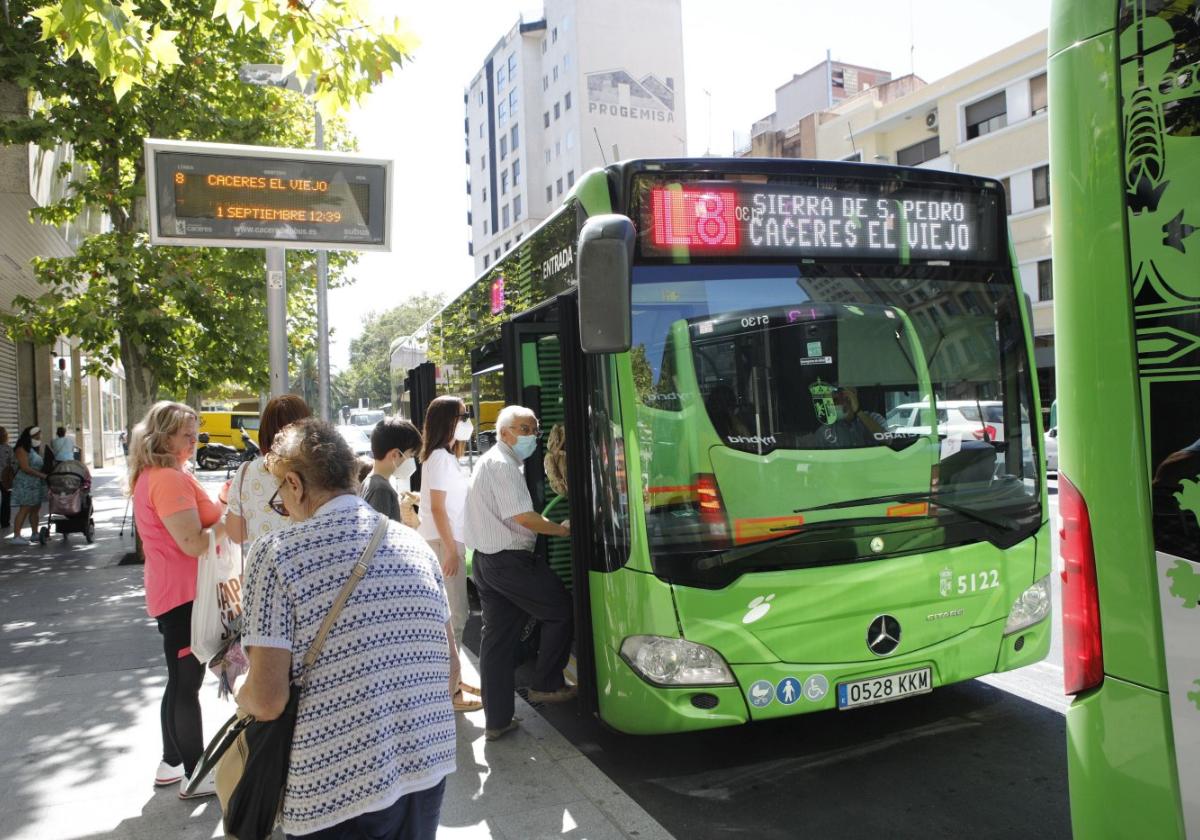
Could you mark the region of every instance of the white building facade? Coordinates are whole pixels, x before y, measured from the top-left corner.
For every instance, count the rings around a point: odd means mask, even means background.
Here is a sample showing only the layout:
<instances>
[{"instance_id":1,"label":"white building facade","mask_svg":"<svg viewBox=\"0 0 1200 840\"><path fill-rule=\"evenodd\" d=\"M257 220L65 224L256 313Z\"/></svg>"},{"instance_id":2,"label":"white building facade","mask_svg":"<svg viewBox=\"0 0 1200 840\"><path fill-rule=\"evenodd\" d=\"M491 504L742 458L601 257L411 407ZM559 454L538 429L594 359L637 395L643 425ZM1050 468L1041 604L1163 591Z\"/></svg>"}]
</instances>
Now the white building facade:
<instances>
[{"instance_id":1,"label":"white building facade","mask_svg":"<svg viewBox=\"0 0 1200 840\"><path fill-rule=\"evenodd\" d=\"M573 0L547 0L542 20L518 23L494 46L464 95L470 242L477 276L493 264L559 206L583 172L616 160L640 157L680 157L686 154L681 10L679 0L608 0L599 4Z\"/></svg>"}]
</instances>

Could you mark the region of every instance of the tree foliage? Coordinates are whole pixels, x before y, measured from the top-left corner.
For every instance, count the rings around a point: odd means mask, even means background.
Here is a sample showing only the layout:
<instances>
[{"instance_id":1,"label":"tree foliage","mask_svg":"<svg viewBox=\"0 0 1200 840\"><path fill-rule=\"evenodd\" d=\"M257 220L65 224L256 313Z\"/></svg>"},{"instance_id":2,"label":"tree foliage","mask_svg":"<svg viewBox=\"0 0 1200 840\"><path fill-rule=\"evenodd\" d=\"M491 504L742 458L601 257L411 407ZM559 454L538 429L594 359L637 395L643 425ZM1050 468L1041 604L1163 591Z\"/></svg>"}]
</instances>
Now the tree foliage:
<instances>
[{"instance_id":1,"label":"tree foliage","mask_svg":"<svg viewBox=\"0 0 1200 840\"><path fill-rule=\"evenodd\" d=\"M417 41L396 18L371 17L368 0L214 0L205 10L210 18L225 21L234 37L244 35L272 41L286 72L296 72L302 87L311 78L315 83L315 98L323 116L329 117L362 99L380 81L407 60ZM173 10L174 0L126 3L115 0L62 0L35 8L30 14L40 22L42 39L59 43L66 58L76 57L94 68L102 83L110 85L118 103L136 86L150 86L167 70L187 62L179 44L181 30L167 27L158 15Z\"/></svg>"},{"instance_id":2,"label":"tree foliage","mask_svg":"<svg viewBox=\"0 0 1200 840\"><path fill-rule=\"evenodd\" d=\"M389 402L391 398L390 345L397 338L411 335L444 306L444 296L423 294L411 298L399 306L381 313L371 312L366 318L361 334L349 343L349 368L338 375L335 382L337 389L348 398L356 403L359 398L369 398L373 406Z\"/></svg>"},{"instance_id":3,"label":"tree foliage","mask_svg":"<svg viewBox=\"0 0 1200 840\"><path fill-rule=\"evenodd\" d=\"M5 323L11 335L45 342L58 335L78 336L94 371L121 358L129 385L129 414L134 419L164 389L179 394L232 382L259 389L267 384L263 254L255 249L153 247L145 234L143 138L157 137L292 147L311 145L312 105L293 93L241 83L237 70L246 63L303 61L303 72L319 72L326 92L322 107L351 101L328 91L361 90L364 61L332 54L318 67L304 43L331 46L324 26L336 20L302 2L282 32L300 41L287 47L265 22L280 10L275 0L238 0L237 9L220 0L141 0L119 4L96 0L71 0L34 10L29 0L9 0L10 26L0 28L0 78L30 91L33 108L29 118L0 122L0 143L32 143L46 150L69 145L74 156L58 174L72 181L64 197L34 212L44 221L58 225L79 219L90 207L104 210L112 229L88 236L74 257L38 261L34 270L45 291L35 299L18 299ZM288 251L289 336L297 358L315 337L313 252ZM339 285L353 256L334 253L330 259L330 286ZM335 145L346 145L345 123L334 120L328 127ZM334 2L342 22L355 4ZM390 40L376 55L392 55L397 46ZM141 56L140 70L128 64L131 53ZM170 49L161 46L169 32Z\"/></svg>"}]
</instances>

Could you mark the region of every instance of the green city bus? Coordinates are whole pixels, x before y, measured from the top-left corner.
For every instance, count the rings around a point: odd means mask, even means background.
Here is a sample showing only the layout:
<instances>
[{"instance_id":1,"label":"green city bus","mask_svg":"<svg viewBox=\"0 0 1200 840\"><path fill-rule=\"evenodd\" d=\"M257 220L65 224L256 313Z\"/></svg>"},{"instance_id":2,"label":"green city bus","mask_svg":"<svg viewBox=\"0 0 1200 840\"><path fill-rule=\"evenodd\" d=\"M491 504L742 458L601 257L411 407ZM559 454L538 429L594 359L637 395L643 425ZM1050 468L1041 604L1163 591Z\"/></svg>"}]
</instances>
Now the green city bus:
<instances>
[{"instance_id":1,"label":"green city bus","mask_svg":"<svg viewBox=\"0 0 1200 840\"><path fill-rule=\"evenodd\" d=\"M1200 535L1200 235L1200 36L1200 4L1192 0L1054 0L1050 37L1049 82L1057 371L1059 394L1059 494L1063 580L1064 673L1067 693L1075 696L1067 713L1068 759L1073 827L1076 837L1200 838Z\"/></svg>"},{"instance_id":2,"label":"green city bus","mask_svg":"<svg viewBox=\"0 0 1200 840\"><path fill-rule=\"evenodd\" d=\"M548 483L541 450L526 462L526 477L538 508L573 525L570 539L549 539L539 549L573 593L576 669L583 707L617 730L638 734L699 730L828 709L854 709L1036 662L1049 651L1050 547L1029 311L1013 268L1001 185L995 180L920 169L795 160L633 160L589 172L560 207L434 319L428 344L446 393L525 404L539 413L545 439L565 439L566 485Z\"/></svg>"}]
</instances>

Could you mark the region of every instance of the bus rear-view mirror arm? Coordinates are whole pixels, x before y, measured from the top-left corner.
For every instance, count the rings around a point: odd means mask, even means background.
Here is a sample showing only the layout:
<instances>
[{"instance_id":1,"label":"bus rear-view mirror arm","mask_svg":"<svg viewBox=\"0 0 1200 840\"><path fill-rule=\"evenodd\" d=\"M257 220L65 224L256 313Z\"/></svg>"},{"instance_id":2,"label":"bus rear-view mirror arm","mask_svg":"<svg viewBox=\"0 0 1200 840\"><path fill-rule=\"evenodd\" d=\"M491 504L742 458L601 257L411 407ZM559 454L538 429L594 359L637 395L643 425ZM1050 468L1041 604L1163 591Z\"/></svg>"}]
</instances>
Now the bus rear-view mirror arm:
<instances>
[{"instance_id":1,"label":"bus rear-view mirror arm","mask_svg":"<svg viewBox=\"0 0 1200 840\"><path fill-rule=\"evenodd\" d=\"M579 234L577 264L579 331L582 350L587 353L617 353L629 351L631 344L631 276L635 237L634 227L630 219L622 215L608 214L588 218Z\"/></svg>"}]
</instances>

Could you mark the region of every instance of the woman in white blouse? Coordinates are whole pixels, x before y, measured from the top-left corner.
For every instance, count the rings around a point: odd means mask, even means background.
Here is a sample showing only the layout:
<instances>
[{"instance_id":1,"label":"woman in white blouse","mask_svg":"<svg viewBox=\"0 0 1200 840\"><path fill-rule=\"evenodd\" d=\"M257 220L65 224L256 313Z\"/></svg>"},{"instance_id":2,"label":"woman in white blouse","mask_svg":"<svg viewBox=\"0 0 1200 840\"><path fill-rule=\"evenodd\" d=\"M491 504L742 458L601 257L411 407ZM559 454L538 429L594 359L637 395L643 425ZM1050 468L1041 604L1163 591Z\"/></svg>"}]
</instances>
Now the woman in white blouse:
<instances>
[{"instance_id":1,"label":"woman in white blouse","mask_svg":"<svg viewBox=\"0 0 1200 840\"><path fill-rule=\"evenodd\" d=\"M311 409L301 397L291 394L286 394L270 400L261 415L257 441L262 455L240 467L227 487L228 511L226 518L226 530L230 540L242 544L247 551L258 537L288 525L291 520L274 511L269 503L278 486L278 482L266 468L263 456L270 451L277 433L287 426L312 415Z\"/></svg>"},{"instance_id":2,"label":"woman in white blouse","mask_svg":"<svg viewBox=\"0 0 1200 840\"><path fill-rule=\"evenodd\" d=\"M456 710L467 711L480 708L479 702L465 699L462 692L478 695L481 690L461 681L461 664L457 648L467 621L469 608L466 584L465 553L462 532L468 482L458 461L473 431L466 405L456 396L439 396L430 403L424 420L421 480L422 516L418 532L429 543L440 563L450 608L452 632L451 685L455 687L453 700Z\"/></svg>"}]
</instances>

